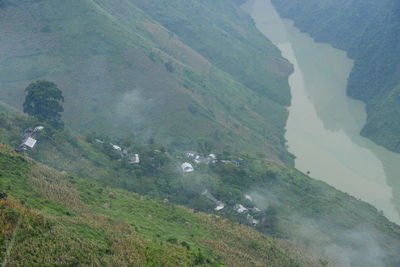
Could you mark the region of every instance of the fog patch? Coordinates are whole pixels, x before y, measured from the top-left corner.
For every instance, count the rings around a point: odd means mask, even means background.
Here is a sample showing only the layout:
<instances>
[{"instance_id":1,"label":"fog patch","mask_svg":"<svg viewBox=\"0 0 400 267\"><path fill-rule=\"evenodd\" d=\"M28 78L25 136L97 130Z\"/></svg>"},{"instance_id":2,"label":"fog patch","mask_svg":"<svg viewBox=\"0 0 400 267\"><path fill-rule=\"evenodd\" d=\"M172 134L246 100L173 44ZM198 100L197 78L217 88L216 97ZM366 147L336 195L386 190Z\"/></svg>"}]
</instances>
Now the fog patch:
<instances>
[{"instance_id":1,"label":"fog patch","mask_svg":"<svg viewBox=\"0 0 400 267\"><path fill-rule=\"evenodd\" d=\"M348 218L343 218L343 224L338 223L337 218L333 219L337 215L328 211L321 212L314 216L305 216L304 213L297 212L286 200L280 197L280 189L272 187L270 188L259 186L246 194L251 196L254 204L265 212L272 207L278 210L288 209L285 215L283 212L279 217L279 224L284 226L284 233L285 237L307 248L312 254L316 254L329 259L330 264L342 266L358 266L363 267L374 266L385 266L391 263L390 255L395 251L400 251L399 241L386 234L385 232L378 230L373 223L365 223L357 225ZM269 216L267 211L265 216Z\"/></svg>"},{"instance_id":2,"label":"fog patch","mask_svg":"<svg viewBox=\"0 0 400 267\"><path fill-rule=\"evenodd\" d=\"M251 196L252 200L252 201L256 207L262 210L265 210L272 205L275 205L279 203L275 193L271 190L267 191L270 193L266 194L261 192L260 189L258 189L247 193L247 195Z\"/></svg>"},{"instance_id":3,"label":"fog patch","mask_svg":"<svg viewBox=\"0 0 400 267\"><path fill-rule=\"evenodd\" d=\"M115 108L114 113L119 117L124 118L128 117L137 122L138 123L143 121L143 111L146 107L150 105L149 101L144 99L140 94L139 90L134 90L136 91L131 91L123 93L123 94L116 98L115 104Z\"/></svg>"}]
</instances>

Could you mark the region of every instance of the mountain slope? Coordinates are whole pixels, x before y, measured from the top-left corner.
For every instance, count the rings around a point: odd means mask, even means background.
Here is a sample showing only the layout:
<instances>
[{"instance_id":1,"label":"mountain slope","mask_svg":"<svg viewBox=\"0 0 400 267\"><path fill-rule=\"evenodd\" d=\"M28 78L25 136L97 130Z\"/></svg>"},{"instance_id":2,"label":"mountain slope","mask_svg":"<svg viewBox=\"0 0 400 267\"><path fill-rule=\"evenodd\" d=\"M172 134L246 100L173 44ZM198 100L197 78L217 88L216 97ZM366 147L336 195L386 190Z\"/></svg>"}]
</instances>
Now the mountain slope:
<instances>
[{"instance_id":1,"label":"mountain slope","mask_svg":"<svg viewBox=\"0 0 400 267\"><path fill-rule=\"evenodd\" d=\"M61 174L28 158L16 154L0 143L0 192L7 191L8 197L0 199L0 258L5 259L6 252L8 266L20 266L28 264L57 265L123 266L127 265L140 266L192 266L196 265L219 266L226 264L230 266L308 266L312 264L317 266L317 262L301 256L295 247L263 235L247 227L231 223L224 219L213 217L170 204L152 200L123 190L105 188L95 182L66 174Z\"/></svg>"},{"instance_id":2,"label":"mountain slope","mask_svg":"<svg viewBox=\"0 0 400 267\"><path fill-rule=\"evenodd\" d=\"M2 101L20 108L24 95L23 90L32 80L45 79L54 81L65 94L65 118L68 125L82 133L96 132L118 137L130 136L146 142L151 136L161 142L179 147L193 148L200 142L207 142L219 150L228 148L264 153L273 158L288 162L292 161L285 150L283 135L287 112L283 106L289 104L289 91L287 78L291 70L290 64L280 56L279 51L256 30L249 17L231 2L225 1L216 6L211 2L203 2L198 6L190 4L171 13L172 19L188 19L190 12L197 12L198 16L193 18L192 36L187 35L188 27L181 34L176 27L176 33L160 24L163 18L151 14L154 3L150 2L121 0L49 1L20 1L3 5L0 26L0 97ZM209 23L211 7L216 20ZM170 6L181 5L179 0ZM213 38L206 38L208 33L213 34Z\"/></svg>"},{"instance_id":3,"label":"mountain slope","mask_svg":"<svg viewBox=\"0 0 400 267\"><path fill-rule=\"evenodd\" d=\"M79 192L84 192L84 203L88 204L92 203L102 210L107 202L107 194L111 191L119 199L124 198L126 190L146 195L160 200L167 198L169 202L179 204L200 211L217 214L249 226L256 220L256 230L291 240L329 259L329 262L345 265L350 263L354 266L398 266L400 259L397 254L400 247L400 228L386 218L374 207L334 188L320 181L315 180L291 168L260 158L255 158L245 154L217 154L218 162L209 164L197 163L184 152L168 150L157 144L145 146L128 140L112 141L103 137L106 144L100 144L95 140L96 136L87 136L85 140L74 136L66 131L55 131L46 125L44 130L38 137L36 148L26 154L63 172L85 178L72 182ZM0 140L15 147L19 146L21 138L20 133L25 129L37 125L36 121L29 118L1 114L0 119ZM131 165L108 145L108 141L119 145L131 152L139 153L141 162L139 165ZM135 207L129 204L132 200L117 203L112 199L110 205L121 209L114 214L119 218L131 218L131 208L135 211ZM196 171L190 174L181 173L181 163L190 161ZM224 209L218 212L214 210L220 200L224 205ZM153 215L156 228L166 224L155 219ZM32 191L29 187L18 191L24 194ZM248 210L240 213L240 204ZM155 208L147 205L146 209L152 210ZM152 214L158 214L164 211L154 211ZM240 162L238 167L233 161ZM105 187L107 193L101 193ZM8 188L4 183L1 188Z\"/></svg>"},{"instance_id":4,"label":"mountain slope","mask_svg":"<svg viewBox=\"0 0 400 267\"><path fill-rule=\"evenodd\" d=\"M363 1L359 0L343 1L333 1L329 0L319 1L279 1L273 0L274 5L283 17L294 20L296 26L308 33L317 41L329 43L336 47L347 51L350 58L355 59L355 64L349 78L347 92L349 96L362 100L367 104L367 123L363 129L362 134L377 143L393 151L400 152L400 124L398 118L400 114L399 90L400 86L400 48L397 44L399 43L400 21L400 6L398 1L388 0L381 1L375 0Z\"/></svg>"}]
</instances>

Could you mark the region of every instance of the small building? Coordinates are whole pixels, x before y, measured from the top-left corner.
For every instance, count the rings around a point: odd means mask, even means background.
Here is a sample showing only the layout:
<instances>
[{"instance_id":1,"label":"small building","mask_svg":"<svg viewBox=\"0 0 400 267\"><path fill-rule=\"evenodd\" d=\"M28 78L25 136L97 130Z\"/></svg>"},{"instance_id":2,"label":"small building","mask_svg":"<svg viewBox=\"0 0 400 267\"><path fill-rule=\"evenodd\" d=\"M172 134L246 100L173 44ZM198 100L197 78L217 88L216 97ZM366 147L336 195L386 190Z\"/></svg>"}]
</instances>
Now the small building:
<instances>
[{"instance_id":1,"label":"small building","mask_svg":"<svg viewBox=\"0 0 400 267\"><path fill-rule=\"evenodd\" d=\"M112 144L113 149L119 152L122 152L122 148L120 146L114 145Z\"/></svg>"},{"instance_id":2,"label":"small building","mask_svg":"<svg viewBox=\"0 0 400 267\"><path fill-rule=\"evenodd\" d=\"M259 207L255 207L251 210L258 213L261 212L261 209L257 208Z\"/></svg>"},{"instance_id":3,"label":"small building","mask_svg":"<svg viewBox=\"0 0 400 267\"><path fill-rule=\"evenodd\" d=\"M140 162L139 155L138 154L134 154L135 159L134 162L135 164L139 164Z\"/></svg>"},{"instance_id":4,"label":"small building","mask_svg":"<svg viewBox=\"0 0 400 267\"><path fill-rule=\"evenodd\" d=\"M22 145L21 143L21 149L24 150L33 149L37 142L37 140L31 137L28 137L23 143Z\"/></svg>"},{"instance_id":5,"label":"small building","mask_svg":"<svg viewBox=\"0 0 400 267\"><path fill-rule=\"evenodd\" d=\"M219 211L223 209L224 209L224 204L222 202L218 201L217 203L217 207L213 210L218 211Z\"/></svg>"},{"instance_id":6,"label":"small building","mask_svg":"<svg viewBox=\"0 0 400 267\"><path fill-rule=\"evenodd\" d=\"M209 156L208 156L210 159L215 160L216 159L216 155L214 154L209 154Z\"/></svg>"},{"instance_id":7,"label":"small building","mask_svg":"<svg viewBox=\"0 0 400 267\"><path fill-rule=\"evenodd\" d=\"M196 152L186 152L186 156L188 157L195 158L197 154Z\"/></svg>"},{"instance_id":8,"label":"small building","mask_svg":"<svg viewBox=\"0 0 400 267\"><path fill-rule=\"evenodd\" d=\"M248 209L242 205L241 204L237 204L236 206L235 204L235 208L238 213L243 213L248 211Z\"/></svg>"},{"instance_id":9,"label":"small building","mask_svg":"<svg viewBox=\"0 0 400 267\"><path fill-rule=\"evenodd\" d=\"M254 219L254 217L249 214L247 214L247 218L248 222L254 226L258 225L260 222L259 220Z\"/></svg>"},{"instance_id":10,"label":"small building","mask_svg":"<svg viewBox=\"0 0 400 267\"><path fill-rule=\"evenodd\" d=\"M42 126L38 126L36 127L35 127L33 131L34 133L44 130L44 127Z\"/></svg>"},{"instance_id":11,"label":"small building","mask_svg":"<svg viewBox=\"0 0 400 267\"><path fill-rule=\"evenodd\" d=\"M194 160L197 164L201 163L202 161L201 157L198 155L197 155Z\"/></svg>"},{"instance_id":12,"label":"small building","mask_svg":"<svg viewBox=\"0 0 400 267\"><path fill-rule=\"evenodd\" d=\"M184 173L189 173L194 171L193 167L190 163L186 162L182 164L181 167Z\"/></svg>"},{"instance_id":13,"label":"small building","mask_svg":"<svg viewBox=\"0 0 400 267\"><path fill-rule=\"evenodd\" d=\"M129 163L132 164L140 164L140 159L138 154L129 154Z\"/></svg>"},{"instance_id":14,"label":"small building","mask_svg":"<svg viewBox=\"0 0 400 267\"><path fill-rule=\"evenodd\" d=\"M250 195L244 194L244 198L247 200L252 201L252 197Z\"/></svg>"}]
</instances>

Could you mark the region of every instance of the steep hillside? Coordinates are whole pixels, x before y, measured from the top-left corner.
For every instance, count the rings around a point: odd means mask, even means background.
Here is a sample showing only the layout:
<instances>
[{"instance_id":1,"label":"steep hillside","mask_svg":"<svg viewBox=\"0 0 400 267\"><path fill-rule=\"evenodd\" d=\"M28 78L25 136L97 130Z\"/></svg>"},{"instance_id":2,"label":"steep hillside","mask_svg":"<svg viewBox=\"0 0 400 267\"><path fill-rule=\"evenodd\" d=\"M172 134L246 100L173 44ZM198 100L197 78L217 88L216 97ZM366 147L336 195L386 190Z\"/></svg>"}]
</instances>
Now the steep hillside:
<instances>
[{"instance_id":1,"label":"steep hillside","mask_svg":"<svg viewBox=\"0 0 400 267\"><path fill-rule=\"evenodd\" d=\"M32 80L45 79L56 82L65 95L65 118L68 125L75 130L84 133L98 132L117 137L130 136L146 142L151 136L160 142L182 148L194 148L198 142L206 142L221 151L226 148L265 153L270 157L287 162L291 161L289 154L285 151L283 134L287 113L284 107L289 104L290 97L287 78L291 70L290 64L280 56L279 51L256 30L249 17L230 1L187 3L180 1L161 2L120 0L20 1L3 1L0 20L0 99L17 108L21 107L24 96L24 89Z\"/></svg>"},{"instance_id":2,"label":"steep hillside","mask_svg":"<svg viewBox=\"0 0 400 267\"><path fill-rule=\"evenodd\" d=\"M105 143L100 145L94 136L87 136L85 140L72 135L67 131L56 131L45 125L46 129L38 137L38 145L26 154L63 172L86 179L77 179L74 185L95 183L91 190L77 188L79 192L89 192L84 204L95 201L100 208L107 202L106 197L97 201L98 191L104 192L104 188L111 187L114 195L125 190L142 194L161 200L167 198L169 202L184 205L189 208L215 214L246 225L256 224L256 229L261 232L292 240L325 257L331 262L356 266L398 266L400 260L398 253L400 246L400 228L386 219L383 214L370 205L341 192L322 182L314 180L295 170L260 158L255 158L245 154L217 154L218 161L214 163L196 163L194 158L180 151L167 150L158 144L142 145L128 139L112 141L106 137L100 137ZM37 122L30 118L1 114L0 119L0 140L15 147L19 146L21 139L20 133L26 128L36 126ZM139 153L141 161L139 165L132 165L112 149L108 142L120 145L131 152ZM180 165L186 161L193 165L195 172L188 174L183 174ZM118 217L128 216L126 205L121 203L121 210ZM216 206L224 203L224 209L215 212ZM19 192L31 191L26 188Z\"/></svg>"},{"instance_id":3,"label":"steep hillside","mask_svg":"<svg viewBox=\"0 0 400 267\"><path fill-rule=\"evenodd\" d=\"M384 146L393 151L400 152L400 124L398 118L400 114L400 79L400 48L398 44L400 40L400 5L398 1L390 0L380 1L376 0L364 1L360 0L342 1L325 0L321 1L304 1L300 0L290 1L272 0L277 9L282 16L294 20L296 26L308 33L317 41L329 43L336 47L347 51L349 56L355 60L355 64L350 76L348 86L348 95L361 100L367 103L367 112L368 116L367 123L362 131L363 135L370 138L378 144Z\"/></svg>"},{"instance_id":4,"label":"steep hillside","mask_svg":"<svg viewBox=\"0 0 400 267\"><path fill-rule=\"evenodd\" d=\"M0 201L0 258L5 266L42 265L116 266L275 266L319 266L318 261L301 256L301 251L288 243L265 236L248 227L235 224L221 218L200 213L195 213L191 210L154 200L122 190L106 188L92 181L65 174L61 174L52 169L14 153L8 148L0 143L0 193L6 191L8 196L1 194Z\"/></svg>"}]
</instances>

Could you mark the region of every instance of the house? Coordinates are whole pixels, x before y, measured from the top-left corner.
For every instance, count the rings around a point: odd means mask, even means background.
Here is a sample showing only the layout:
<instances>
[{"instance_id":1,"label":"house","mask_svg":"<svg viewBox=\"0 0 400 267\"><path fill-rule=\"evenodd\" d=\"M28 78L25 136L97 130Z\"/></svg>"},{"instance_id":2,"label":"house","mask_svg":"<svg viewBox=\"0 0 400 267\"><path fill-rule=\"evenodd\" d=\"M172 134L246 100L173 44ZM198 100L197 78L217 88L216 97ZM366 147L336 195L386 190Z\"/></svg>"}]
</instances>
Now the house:
<instances>
[{"instance_id":1,"label":"house","mask_svg":"<svg viewBox=\"0 0 400 267\"><path fill-rule=\"evenodd\" d=\"M238 205L235 205L235 208L238 213L240 213L247 212L248 210L247 208L240 204L236 204Z\"/></svg>"},{"instance_id":2,"label":"house","mask_svg":"<svg viewBox=\"0 0 400 267\"><path fill-rule=\"evenodd\" d=\"M251 196L246 194L244 194L244 197L246 200L253 201Z\"/></svg>"},{"instance_id":3,"label":"house","mask_svg":"<svg viewBox=\"0 0 400 267\"><path fill-rule=\"evenodd\" d=\"M254 217L249 214L247 214L247 218L248 222L254 226L258 225L260 222L259 220L254 219Z\"/></svg>"},{"instance_id":4,"label":"house","mask_svg":"<svg viewBox=\"0 0 400 267\"><path fill-rule=\"evenodd\" d=\"M111 144L114 150L119 151L117 152L122 152L122 150L120 146Z\"/></svg>"},{"instance_id":5,"label":"house","mask_svg":"<svg viewBox=\"0 0 400 267\"><path fill-rule=\"evenodd\" d=\"M201 159L200 155L198 155L196 156L194 161L198 164L202 162L202 157Z\"/></svg>"},{"instance_id":6,"label":"house","mask_svg":"<svg viewBox=\"0 0 400 267\"><path fill-rule=\"evenodd\" d=\"M22 150L26 150L25 151L29 149L33 149L37 142L37 140L31 137L29 137L23 142L24 143L20 145L22 146L20 146Z\"/></svg>"},{"instance_id":7,"label":"house","mask_svg":"<svg viewBox=\"0 0 400 267\"><path fill-rule=\"evenodd\" d=\"M129 157L129 163L132 164L140 164L140 159L138 154L130 154Z\"/></svg>"},{"instance_id":8,"label":"house","mask_svg":"<svg viewBox=\"0 0 400 267\"><path fill-rule=\"evenodd\" d=\"M214 154L209 154L208 157L213 160L216 160L216 155Z\"/></svg>"},{"instance_id":9,"label":"house","mask_svg":"<svg viewBox=\"0 0 400 267\"><path fill-rule=\"evenodd\" d=\"M195 152L186 152L186 156L188 157L195 158L197 155L197 153Z\"/></svg>"},{"instance_id":10,"label":"house","mask_svg":"<svg viewBox=\"0 0 400 267\"><path fill-rule=\"evenodd\" d=\"M194 171L193 167L190 163L186 162L182 164L181 167L184 173L189 173Z\"/></svg>"},{"instance_id":11,"label":"house","mask_svg":"<svg viewBox=\"0 0 400 267\"><path fill-rule=\"evenodd\" d=\"M44 130L44 127L42 126L38 126L36 127L35 127L33 131L34 133Z\"/></svg>"},{"instance_id":12,"label":"house","mask_svg":"<svg viewBox=\"0 0 400 267\"><path fill-rule=\"evenodd\" d=\"M224 204L222 202L218 201L217 203L217 207L213 210L218 211L219 211L223 209L224 209Z\"/></svg>"}]
</instances>

